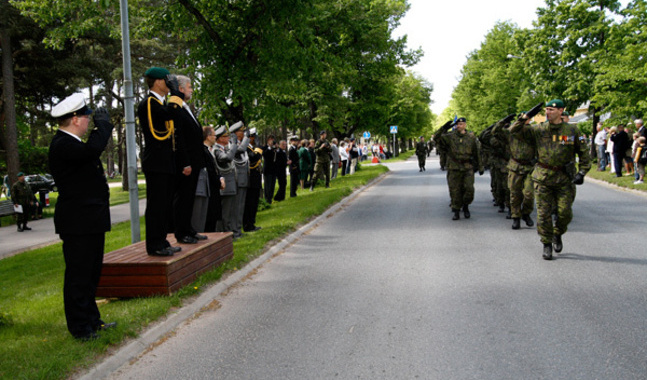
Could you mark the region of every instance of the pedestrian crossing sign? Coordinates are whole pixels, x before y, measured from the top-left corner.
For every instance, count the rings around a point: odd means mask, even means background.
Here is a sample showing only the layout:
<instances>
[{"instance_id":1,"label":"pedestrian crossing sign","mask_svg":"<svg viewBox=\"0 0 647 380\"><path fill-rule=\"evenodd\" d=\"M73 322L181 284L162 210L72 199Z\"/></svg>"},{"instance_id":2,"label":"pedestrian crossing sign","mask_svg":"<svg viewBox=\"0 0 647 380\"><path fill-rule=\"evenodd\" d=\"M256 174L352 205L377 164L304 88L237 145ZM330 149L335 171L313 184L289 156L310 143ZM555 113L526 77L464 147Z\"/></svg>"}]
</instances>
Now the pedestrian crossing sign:
<instances>
[{"instance_id":1,"label":"pedestrian crossing sign","mask_svg":"<svg viewBox=\"0 0 647 380\"><path fill-rule=\"evenodd\" d=\"M398 132L398 126L390 126L390 133L393 134L397 134Z\"/></svg>"}]
</instances>

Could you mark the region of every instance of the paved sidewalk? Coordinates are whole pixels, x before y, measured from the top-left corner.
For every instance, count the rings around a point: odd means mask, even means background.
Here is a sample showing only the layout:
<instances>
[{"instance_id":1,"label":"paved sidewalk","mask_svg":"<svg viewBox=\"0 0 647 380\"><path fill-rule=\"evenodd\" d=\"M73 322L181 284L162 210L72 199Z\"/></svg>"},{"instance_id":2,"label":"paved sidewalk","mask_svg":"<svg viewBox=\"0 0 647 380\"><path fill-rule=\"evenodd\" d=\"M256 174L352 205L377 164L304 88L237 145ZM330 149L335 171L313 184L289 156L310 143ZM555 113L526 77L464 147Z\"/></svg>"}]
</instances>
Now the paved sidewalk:
<instances>
[{"instance_id":1,"label":"paved sidewalk","mask_svg":"<svg viewBox=\"0 0 647 380\"><path fill-rule=\"evenodd\" d=\"M32 231L18 232L16 225L0 227L0 259L12 256L22 252L55 243L61 240L55 232L53 218L47 218L28 222L28 226L32 228ZM110 207L111 219L112 224L130 220L130 205L128 203ZM139 213L143 217L145 209L145 199L139 200Z\"/></svg>"}]
</instances>

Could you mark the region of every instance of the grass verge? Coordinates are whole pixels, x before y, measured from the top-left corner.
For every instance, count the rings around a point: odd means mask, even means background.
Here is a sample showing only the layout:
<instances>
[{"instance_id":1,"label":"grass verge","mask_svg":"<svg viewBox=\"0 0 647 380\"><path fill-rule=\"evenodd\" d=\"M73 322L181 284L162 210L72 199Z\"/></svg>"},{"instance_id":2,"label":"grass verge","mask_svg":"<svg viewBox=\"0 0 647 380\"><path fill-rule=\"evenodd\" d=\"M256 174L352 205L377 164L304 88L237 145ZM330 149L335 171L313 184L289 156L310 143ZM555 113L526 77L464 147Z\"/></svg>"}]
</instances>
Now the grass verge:
<instances>
[{"instance_id":1,"label":"grass verge","mask_svg":"<svg viewBox=\"0 0 647 380\"><path fill-rule=\"evenodd\" d=\"M647 191L647 184L640 184L634 185L635 178L633 174L630 176L623 175L622 177L616 177L616 173L612 173L608 170L600 172L601 171L597 171L597 165L594 163L591 169L587 175L591 177L621 187L643 191L643 192Z\"/></svg>"},{"instance_id":2,"label":"grass verge","mask_svg":"<svg viewBox=\"0 0 647 380\"><path fill-rule=\"evenodd\" d=\"M234 258L222 266L199 277L194 283L184 287L174 295L133 299L101 300L99 307L104 321L117 321L117 328L102 333L101 338L95 342L83 343L74 340L67 331L64 317L62 292L64 264L60 243L20 254L0 261L0 358L0 379L65 379L74 373L90 366L128 338L137 336L146 326L178 307L209 285L221 278L224 273L237 270L261 254L272 242L290 232L350 194L355 189L388 170L385 166L376 165L363 167L352 176L339 177L331 182L331 187L327 189L320 186L313 192L299 190L297 197L274 203L268 208L258 213L257 224L263 228L234 242ZM130 222L113 225L113 230L106 235L106 253L130 244ZM142 217L140 221L143 236L145 228Z\"/></svg>"}]
</instances>

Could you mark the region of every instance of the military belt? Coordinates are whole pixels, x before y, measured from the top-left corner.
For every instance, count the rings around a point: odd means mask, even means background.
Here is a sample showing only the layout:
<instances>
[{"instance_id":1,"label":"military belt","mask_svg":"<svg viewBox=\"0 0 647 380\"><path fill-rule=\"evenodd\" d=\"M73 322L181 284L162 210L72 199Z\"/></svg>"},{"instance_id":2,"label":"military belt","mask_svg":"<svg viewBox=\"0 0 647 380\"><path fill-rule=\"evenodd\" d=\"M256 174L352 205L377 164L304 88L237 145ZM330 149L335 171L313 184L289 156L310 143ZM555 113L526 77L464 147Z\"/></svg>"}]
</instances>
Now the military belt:
<instances>
[{"instance_id":1,"label":"military belt","mask_svg":"<svg viewBox=\"0 0 647 380\"><path fill-rule=\"evenodd\" d=\"M511 157L511 159L521 165L528 166L532 165L532 161L530 160L525 160L517 159L513 157Z\"/></svg>"},{"instance_id":2,"label":"military belt","mask_svg":"<svg viewBox=\"0 0 647 380\"><path fill-rule=\"evenodd\" d=\"M460 160L456 158L452 157L450 157L451 159L460 164L464 164L471 163L473 162L470 160Z\"/></svg>"},{"instance_id":3,"label":"military belt","mask_svg":"<svg viewBox=\"0 0 647 380\"><path fill-rule=\"evenodd\" d=\"M550 170L559 172L560 171L564 171L564 168L562 167L545 164L541 162L537 162L537 165L543 168L549 169Z\"/></svg>"}]
</instances>

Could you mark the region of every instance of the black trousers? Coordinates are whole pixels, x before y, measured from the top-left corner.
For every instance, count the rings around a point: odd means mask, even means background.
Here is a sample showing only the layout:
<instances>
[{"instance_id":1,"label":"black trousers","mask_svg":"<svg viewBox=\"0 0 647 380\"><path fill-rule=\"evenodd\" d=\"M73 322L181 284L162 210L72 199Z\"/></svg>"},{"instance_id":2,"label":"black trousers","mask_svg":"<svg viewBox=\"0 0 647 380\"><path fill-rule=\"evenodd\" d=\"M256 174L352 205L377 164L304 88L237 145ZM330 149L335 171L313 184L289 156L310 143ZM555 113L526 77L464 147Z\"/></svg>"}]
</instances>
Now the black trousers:
<instances>
[{"instance_id":1,"label":"black trousers","mask_svg":"<svg viewBox=\"0 0 647 380\"><path fill-rule=\"evenodd\" d=\"M172 207L176 176L173 174L149 173L145 173L147 189L146 190L147 196L145 216L146 228L146 248L148 253L152 253L170 246L166 238L171 223L172 213Z\"/></svg>"},{"instance_id":2,"label":"black trousers","mask_svg":"<svg viewBox=\"0 0 647 380\"><path fill-rule=\"evenodd\" d=\"M286 191L287 179L285 172L283 172L283 173L277 176L278 184L279 186L276 194L274 198L275 201L281 201L285 200Z\"/></svg>"},{"instance_id":3,"label":"black trousers","mask_svg":"<svg viewBox=\"0 0 647 380\"><path fill-rule=\"evenodd\" d=\"M175 238L180 239L187 236L193 236L197 233L192 227L191 220L194 200L199 174L199 170L192 170L191 174L188 176L178 173L173 203L173 217Z\"/></svg>"},{"instance_id":4,"label":"black trousers","mask_svg":"<svg viewBox=\"0 0 647 380\"><path fill-rule=\"evenodd\" d=\"M105 238L105 233L97 233L84 235L64 234L59 235L63 241L63 251L66 267L64 277L64 306L68 329L74 337L79 338L87 336L98 329L102 323L95 299L96 291L100 277L103 259Z\"/></svg>"},{"instance_id":5,"label":"black trousers","mask_svg":"<svg viewBox=\"0 0 647 380\"><path fill-rule=\"evenodd\" d=\"M261 188L251 188L250 186L247 190L244 208L243 221L243 229L246 231L250 231L256 227L256 216L258 208L259 201Z\"/></svg>"},{"instance_id":6,"label":"black trousers","mask_svg":"<svg viewBox=\"0 0 647 380\"><path fill-rule=\"evenodd\" d=\"M276 182L276 178L277 178L275 174L268 173L264 173L266 174L263 174L264 178L264 196L266 201L271 204L273 199Z\"/></svg>"},{"instance_id":7,"label":"black trousers","mask_svg":"<svg viewBox=\"0 0 647 380\"><path fill-rule=\"evenodd\" d=\"M300 174L299 170L293 170L291 171L290 172L290 197L296 197L297 195L297 190L300 185Z\"/></svg>"}]
</instances>

